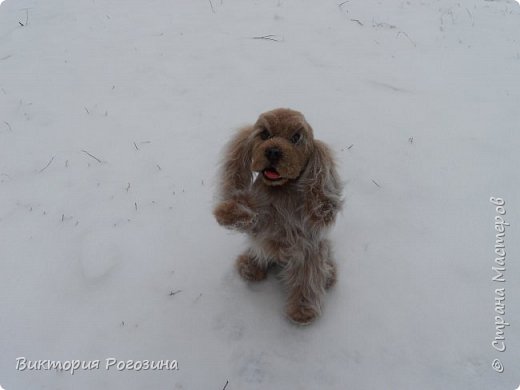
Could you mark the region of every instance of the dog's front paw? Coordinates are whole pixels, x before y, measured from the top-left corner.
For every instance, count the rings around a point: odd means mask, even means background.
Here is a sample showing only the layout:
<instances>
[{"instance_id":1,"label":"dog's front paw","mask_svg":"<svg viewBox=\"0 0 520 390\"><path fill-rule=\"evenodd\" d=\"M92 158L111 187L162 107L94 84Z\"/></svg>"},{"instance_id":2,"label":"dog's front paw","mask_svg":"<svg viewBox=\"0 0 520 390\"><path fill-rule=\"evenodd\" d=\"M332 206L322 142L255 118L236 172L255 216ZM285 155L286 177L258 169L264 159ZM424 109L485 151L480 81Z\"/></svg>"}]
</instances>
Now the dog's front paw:
<instances>
[{"instance_id":1,"label":"dog's front paw","mask_svg":"<svg viewBox=\"0 0 520 390\"><path fill-rule=\"evenodd\" d=\"M218 223L223 226L231 229L242 230L248 230L255 224L257 217L256 213L247 205L234 199L229 199L218 204L214 211L214 214Z\"/></svg>"},{"instance_id":2,"label":"dog's front paw","mask_svg":"<svg viewBox=\"0 0 520 390\"><path fill-rule=\"evenodd\" d=\"M242 254L244 255L239 256L236 262L236 267L239 273L245 280L252 281L259 281L264 280L267 276L267 269L262 267L255 263L251 257L247 254Z\"/></svg>"},{"instance_id":3,"label":"dog's front paw","mask_svg":"<svg viewBox=\"0 0 520 390\"><path fill-rule=\"evenodd\" d=\"M337 280L337 275L336 266L332 263L331 262L331 267L327 276L325 283L325 288L326 290L329 289L335 285Z\"/></svg>"},{"instance_id":4,"label":"dog's front paw","mask_svg":"<svg viewBox=\"0 0 520 390\"><path fill-rule=\"evenodd\" d=\"M311 218L314 223L319 224L328 225L334 222L338 207L334 202L327 200L323 200L319 205L314 207L311 212Z\"/></svg>"},{"instance_id":5,"label":"dog's front paw","mask_svg":"<svg viewBox=\"0 0 520 390\"><path fill-rule=\"evenodd\" d=\"M299 325L307 325L314 321L319 315L319 312L312 306L308 304L302 303L291 305L287 307L287 315L291 321Z\"/></svg>"}]
</instances>

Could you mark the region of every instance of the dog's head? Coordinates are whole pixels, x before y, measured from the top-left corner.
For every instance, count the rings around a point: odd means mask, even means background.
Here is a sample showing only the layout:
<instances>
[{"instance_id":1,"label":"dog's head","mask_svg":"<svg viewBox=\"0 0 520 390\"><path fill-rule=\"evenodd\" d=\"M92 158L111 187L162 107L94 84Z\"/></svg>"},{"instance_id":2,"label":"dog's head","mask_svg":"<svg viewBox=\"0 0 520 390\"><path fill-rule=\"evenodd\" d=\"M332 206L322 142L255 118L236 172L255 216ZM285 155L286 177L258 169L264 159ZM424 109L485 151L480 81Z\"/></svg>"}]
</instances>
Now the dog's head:
<instances>
[{"instance_id":1,"label":"dog's head","mask_svg":"<svg viewBox=\"0 0 520 390\"><path fill-rule=\"evenodd\" d=\"M271 186L283 185L290 180L298 178L304 169L313 151L314 142L312 129L300 112L288 109L280 108L261 114L253 128L251 169L261 174L265 184Z\"/></svg>"}]
</instances>

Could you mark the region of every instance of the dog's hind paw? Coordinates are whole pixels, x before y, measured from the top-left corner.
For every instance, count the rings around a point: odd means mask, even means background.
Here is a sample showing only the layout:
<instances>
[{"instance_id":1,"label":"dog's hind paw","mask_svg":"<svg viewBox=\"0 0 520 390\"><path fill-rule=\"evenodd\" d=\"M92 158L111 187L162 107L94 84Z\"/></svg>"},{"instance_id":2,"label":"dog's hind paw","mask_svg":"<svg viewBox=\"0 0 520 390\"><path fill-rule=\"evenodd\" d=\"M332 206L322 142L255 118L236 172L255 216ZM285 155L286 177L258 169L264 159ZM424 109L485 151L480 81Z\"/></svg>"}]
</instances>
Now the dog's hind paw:
<instances>
[{"instance_id":1,"label":"dog's hind paw","mask_svg":"<svg viewBox=\"0 0 520 390\"><path fill-rule=\"evenodd\" d=\"M287 308L287 315L290 320L295 323L299 325L307 325L314 321L318 316L319 318L319 313L316 309L309 305L301 304L296 305L292 305Z\"/></svg>"}]
</instances>

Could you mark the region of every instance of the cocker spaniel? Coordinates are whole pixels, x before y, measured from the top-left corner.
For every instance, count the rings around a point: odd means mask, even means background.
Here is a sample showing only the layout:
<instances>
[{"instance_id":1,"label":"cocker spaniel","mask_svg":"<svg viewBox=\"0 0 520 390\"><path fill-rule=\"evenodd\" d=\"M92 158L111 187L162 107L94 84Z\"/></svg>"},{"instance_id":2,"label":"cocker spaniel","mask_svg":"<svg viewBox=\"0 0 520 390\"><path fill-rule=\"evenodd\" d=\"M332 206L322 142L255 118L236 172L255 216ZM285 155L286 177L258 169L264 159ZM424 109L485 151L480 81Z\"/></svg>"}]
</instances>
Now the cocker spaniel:
<instances>
[{"instance_id":1,"label":"cocker spaniel","mask_svg":"<svg viewBox=\"0 0 520 390\"><path fill-rule=\"evenodd\" d=\"M308 324L321 314L322 300L326 290L336 282L336 269L327 233L342 205L341 185L330 149L323 143L314 139L313 130L299 111L280 108L261 114L255 125L242 128L227 145L221 170L219 202L213 212L219 225L246 233L249 238L249 249L236 259L236 267L243 278L250 281L259 281L266 278L268 267L273 264L280 265L280 274L288 289L287 316L297 324Z\"/></svg>"}]
</instances>

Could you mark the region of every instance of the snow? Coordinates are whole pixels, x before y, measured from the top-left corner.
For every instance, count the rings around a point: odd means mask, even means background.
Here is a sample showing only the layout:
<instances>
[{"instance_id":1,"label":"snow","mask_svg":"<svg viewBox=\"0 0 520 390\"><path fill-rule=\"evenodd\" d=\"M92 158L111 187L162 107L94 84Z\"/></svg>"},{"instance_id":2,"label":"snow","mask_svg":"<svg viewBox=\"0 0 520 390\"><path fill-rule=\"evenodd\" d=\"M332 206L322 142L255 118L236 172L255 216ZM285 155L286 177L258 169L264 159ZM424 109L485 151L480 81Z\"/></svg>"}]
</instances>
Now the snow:
<instances>
[{"instance_id":1,"label":"snow","mask_svg":"<svg viewBox=\"0 0 520 390\"><path fill-rule=\"evenodd\" d=\"M223 389L298 389L515 389L520 383L519 183L520 7L514 0L363 1L229 0L194 1L6 0L0 7L0 383L6 389ZM234 258L244 249L244 237L219 228L212 216L219 152L235 128L255 120L259 113L280 106L302 110L318 137L334 148L345 184L346 206L332 233L339 270L339 282L327 296L323 317L308 327L295 327L283 316L285 291L274 275L257 285L242 282L233 268ZM491 195L506 200L506 282L493 282L496 206L489 202ZM30 360L101 361L99 370L16 370L17 356ZM122 360L178 360L178 370L105 370L105 358ZM505 287L506 352L497 352L491 344L495 336L495 288ZM490 363L499 357L505 372L495 373Z\"/></svg>"}]
</instances>

